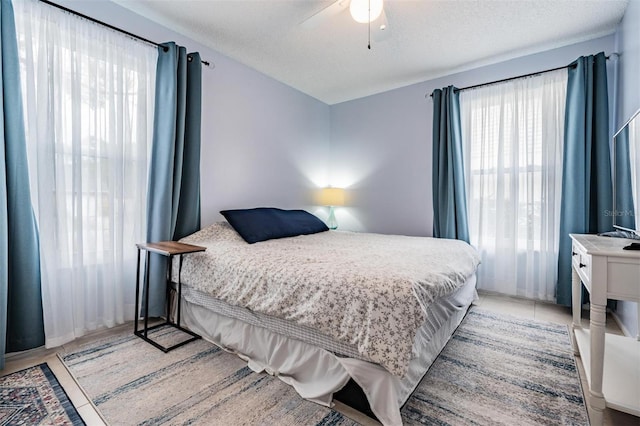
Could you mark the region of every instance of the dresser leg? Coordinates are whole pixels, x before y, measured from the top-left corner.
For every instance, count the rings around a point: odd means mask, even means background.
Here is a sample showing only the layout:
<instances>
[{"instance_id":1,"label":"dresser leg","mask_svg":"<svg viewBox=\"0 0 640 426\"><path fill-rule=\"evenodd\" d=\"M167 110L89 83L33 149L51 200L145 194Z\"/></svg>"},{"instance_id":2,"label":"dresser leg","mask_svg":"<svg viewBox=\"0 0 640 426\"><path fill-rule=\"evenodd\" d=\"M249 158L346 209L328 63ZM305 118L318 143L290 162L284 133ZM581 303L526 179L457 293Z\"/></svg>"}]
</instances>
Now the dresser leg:
<instances>
[{"instance_id":1,"label":"dresser leg","mask_svg":"<svg viewBox=\"0 0 640 426\"><path fill-rule=\"evenodd\" d=\"M590 424L594 426L598 426L603 425L604 411L605 407L600 407L600 403L593 399L593 395L590 395L591 401L589 402L591 410L590 415ZM605 405L604 398L601 398L602 405ZM596 400L600 402L600 399Z\"/></svg>"},{"instance_id":2,"label":"dresser leg","mask_svg":"<svg viewBox=\"0 0 640 426\"><path fill-rule=\"evenodd\" d=\"M602 390L604 357L605 353L605 336L606 314L606 305L600 304L596 296L592 295L590 314L590 345L591 363L590 404L593 416L591 424L595 426L602 425L603 419L603 413L606 406L606 402Z\"/></svg>"},{"instance_id":3,"label":"dresser leg","mask_svg":"<svg viewBox=\"0 0 640 426\"><path fill-rule=\"evenodd\" d=\"M575 356L579 356L579 350L575 334L575 330L581 328L581 318L582 288L581 281L577 272L572 267L572 314L573 318L571 335L573 351Z\"/></svg>"},{"instance_id":4,"label":"dresser leg","mask_svg":"<svg viewBox=\"0 0 640 426\"><path fill-rule=\"evenodd\" d=\"M640 341L640 302L638 303L637 304L637 333L636 340L639 341Z\"/></svg>"}]
</instances>

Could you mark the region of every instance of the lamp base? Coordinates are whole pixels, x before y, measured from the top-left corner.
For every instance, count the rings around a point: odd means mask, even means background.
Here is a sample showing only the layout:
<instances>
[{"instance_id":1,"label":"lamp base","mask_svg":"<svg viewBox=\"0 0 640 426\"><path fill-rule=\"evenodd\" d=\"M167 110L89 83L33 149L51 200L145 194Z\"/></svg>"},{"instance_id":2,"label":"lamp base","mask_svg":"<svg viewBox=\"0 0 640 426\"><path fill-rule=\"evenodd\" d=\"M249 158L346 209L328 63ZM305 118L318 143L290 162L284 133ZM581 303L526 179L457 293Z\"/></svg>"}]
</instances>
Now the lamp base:
<instances>
[{"instance_id":1,"label":"lamp base","mask_svg":"<svg viewBox=\"0 0 640 426\"><path fill-rule=\"evenodd\" d=\"M334 209L331 205L329 208L329 216L327 220L327 225L329 229L334 230L338 228L338 224L334 213Z\"/></svg>"}]
</instances>

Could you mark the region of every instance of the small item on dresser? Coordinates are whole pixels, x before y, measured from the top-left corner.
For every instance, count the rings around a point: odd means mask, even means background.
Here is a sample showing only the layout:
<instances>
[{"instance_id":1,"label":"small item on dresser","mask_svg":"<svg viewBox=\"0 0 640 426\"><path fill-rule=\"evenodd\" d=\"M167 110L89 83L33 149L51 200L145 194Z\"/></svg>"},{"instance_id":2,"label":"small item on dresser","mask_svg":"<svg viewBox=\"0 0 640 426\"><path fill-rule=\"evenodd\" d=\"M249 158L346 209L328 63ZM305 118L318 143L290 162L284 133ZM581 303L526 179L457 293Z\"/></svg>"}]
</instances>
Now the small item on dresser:
<instances>
[{"instance_id":1,"label":"small item on dresser","mask_svg":"<svg viewBox=\"0 0 640 426\"><path fill-rule=\"evenodd\" d=\"M640 250L640 243L636 242L633 242L626 246L622 248L625 250Z\"/></svg>"},{"instance_id":2,"label":"small item on dresser","mask_svg":"<svg viewBox=\"0 0 640 426\"><path fill-rule=\"evenodd\" d=\"M612 231L604 232L598 234L598 236L610 237L615 238L635 239L639 238L633 232L621 230L616 230Z\"/></svg>"}]
</instances>

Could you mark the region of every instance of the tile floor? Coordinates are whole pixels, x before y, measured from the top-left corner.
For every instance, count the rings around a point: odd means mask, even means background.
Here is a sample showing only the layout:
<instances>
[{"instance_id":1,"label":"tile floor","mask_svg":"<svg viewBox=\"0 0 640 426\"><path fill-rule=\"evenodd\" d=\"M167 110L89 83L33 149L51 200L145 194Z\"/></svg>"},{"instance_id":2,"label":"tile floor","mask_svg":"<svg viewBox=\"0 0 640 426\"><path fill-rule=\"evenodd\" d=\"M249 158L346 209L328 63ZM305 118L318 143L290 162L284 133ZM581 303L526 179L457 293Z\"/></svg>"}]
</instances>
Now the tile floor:
<instances>
[{"instance_id":1,"label":"tile floor","mask_svg":"<svg viewBox=\"0 0 640 426\"><path fill-rule=\"evenodd\" d=\"M44 362L48 363L83 418L88 425L105 425L106 423L66 369L58 357L58 353L67 353L73 351L76 347L89 341L118 331L122 328L133 328L129 323L115 329L100 331L72 342L60 348L48 350L38 349L17 354L12 354L7 357L5 369L0 374L3 375ZM570 309L547 303L488 293L480 293L480 298L475 304L484 309L527 318L563 324L571 324L572 319ZM604 424L608 426L640 426L640 418L609 409L605 409ZM339 403L335 406L342 413L365 425L380 425L371 419ZM618 334L623 334L613 318L607 317L607 332ZM585 387L586 379L581 363L577 362L584 393L588 391ZM583 325L588 326L588 313L583 311Z\"/></svg>"}]
</instances>

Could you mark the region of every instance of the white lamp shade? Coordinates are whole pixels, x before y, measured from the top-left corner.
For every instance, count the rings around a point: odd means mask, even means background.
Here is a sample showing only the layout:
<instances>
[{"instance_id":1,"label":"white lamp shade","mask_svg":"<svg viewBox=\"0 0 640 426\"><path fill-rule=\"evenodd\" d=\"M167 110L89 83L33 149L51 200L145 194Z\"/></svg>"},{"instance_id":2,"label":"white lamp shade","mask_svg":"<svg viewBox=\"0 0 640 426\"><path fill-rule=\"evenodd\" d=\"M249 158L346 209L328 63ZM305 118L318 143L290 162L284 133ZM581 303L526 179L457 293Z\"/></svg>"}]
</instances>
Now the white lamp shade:
<instances>
[{"instance_id":1,"label":"white lamp shade","mask_svg":"<svg viewBox=\"0 0 640 426\"><path fill-rule=\"evenodd\" d=\"M383 8L383 0L351 0L350 5L350 12L354 20L359 23L366 23L374 21L381 15Z\"/></svg>"},{"instance_id":2,"label":"white lamp shade","mask_svg":"<svg viewBox=\"0 0 640 426\"><path fill-rule=\"evenodd\" d=\"M344 189L340 188L334 188L330 187L328 188L323 188L319 195L319 204L326 206L343 206L344 204L345 196Z\"/></svg>"}]
</instances>

